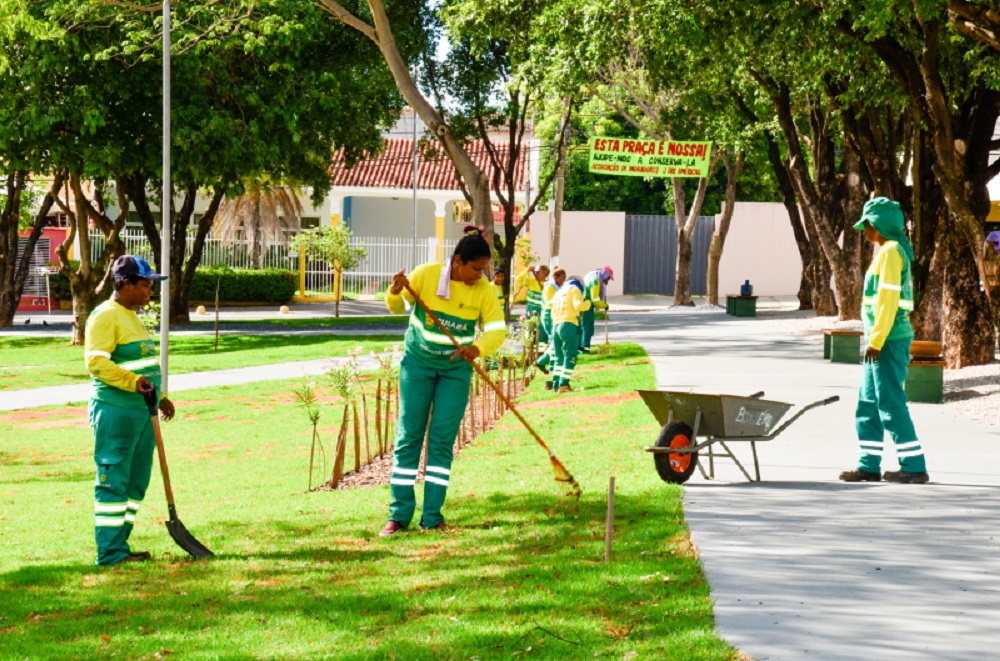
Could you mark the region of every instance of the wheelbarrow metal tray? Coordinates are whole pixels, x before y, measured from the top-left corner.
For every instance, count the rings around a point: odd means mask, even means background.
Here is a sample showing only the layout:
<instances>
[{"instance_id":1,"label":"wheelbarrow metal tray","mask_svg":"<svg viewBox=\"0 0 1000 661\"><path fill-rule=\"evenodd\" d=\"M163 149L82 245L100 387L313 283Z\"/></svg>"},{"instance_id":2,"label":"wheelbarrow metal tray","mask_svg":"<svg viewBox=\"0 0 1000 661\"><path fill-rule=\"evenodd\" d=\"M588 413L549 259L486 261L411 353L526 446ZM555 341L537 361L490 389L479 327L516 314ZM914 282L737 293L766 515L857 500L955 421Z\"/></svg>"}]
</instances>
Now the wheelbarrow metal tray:
<instances>
[{"instance_id":1,"label":"wheelbarrow metal tray","mask_svg":"<svg viewBox=\"0 0 1000 661\"><path fill-rule=\"evenodd\" d=\"M793 405L789 403L743 396L654 390L639 390L641 397L661 426L668 424L672 408L674 421L683 421L693 426L697 411L701 409L701 418L697 434L706 436L737 439L748 437L760 438L769 434Z\"/></svg>"}]
</instances>

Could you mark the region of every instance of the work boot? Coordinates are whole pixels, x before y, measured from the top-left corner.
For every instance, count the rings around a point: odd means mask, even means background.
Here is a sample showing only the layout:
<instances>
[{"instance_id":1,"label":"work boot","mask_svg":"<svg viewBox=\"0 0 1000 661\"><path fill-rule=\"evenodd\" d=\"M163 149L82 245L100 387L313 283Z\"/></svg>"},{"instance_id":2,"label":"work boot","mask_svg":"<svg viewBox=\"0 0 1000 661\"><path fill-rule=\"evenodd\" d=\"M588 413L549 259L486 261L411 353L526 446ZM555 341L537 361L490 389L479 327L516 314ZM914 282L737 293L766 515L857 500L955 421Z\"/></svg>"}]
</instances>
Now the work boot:
<instances>
[{"instance_id":1,"label":"work boot","mask_svg":"<svg viewBox=\"0 0 1000 661\"><path fill-rule=\"evenodd\" d=\"M422 523L420 527L422 531L436 531L443 532L448 530L448 527L444 521L432 526L424 526Z\"/></svg>"},{"instance_id":2,"label":"work boot","mask_svg":"<svg viewBox=\"0 0 1000 661\"><path fill-rule=\"evenodd\" d=\"M147 552L145 555L132 553L128 555L121 560L116 565L128 563L144 562L149 561L151 556Z\"/></svg>"},{"instance_id":3,"label":"work boot","mask_svg":"<svg viewBox=\"0 0 1000 661\"><path fill-rule=\"evenodd\" d=\"M587 354L589 355L591 352L591 348L589 347L584 347L580 349L580 353Z\"/></svg>"},{"instance_id":4,"label":"work boot","mask_svg":"<svg viewBox=\"0 0 1000 661\"><path fill-rule=\"evenodd\" d=\"M857 469L855 470L841 472L839 476L839 480L847 482L878 482L882 479L879 473L874 473Z\"/></svg>"},{"instance_id":5,"label":"work boot","mask_svg":"<svg viewBox=\"0 0 1000 661\"><path fill-rule=\"evenodd\" d=\"M545 380L545 389L548 390L552 390L553 388L553 383L551 380L547 380L546 382Z\"/></svg>"},{"instance_id":6,"label":"work boot","mask_svg":"<svg viewBox=\"0 0 1000 661\"><path fill-rule=\"evenodd\" d=\"M572 392L571 388L568 384L564 384L560 386L559 387L557 392L561 393L565 393Z\"/></svg>"},{"instance_id":7,"label":"work boot","mask_svg":"<svg viewBox=\"0 0 1000 661\"><path fill-rule=\"evenodd\" d=\"M132 551L129 556L135 556L142 560L151 560L151 554L146 551Z\"/></svg>"},{"instance_id":8,"label":"work boot","mask_svg":"<svg viewBox=\"0 0 1000 661\"><path fill-rule=\"evenodd\" d=\"M929 482L929 475L925 472L886 471L883 476L883 479L888 482L911 484L923 484Z\"/></svg>"},{"instance_id":9,"label":"work boot","mask_svg":"<svg viewBox=\"0 0 1000 661\"><path fill-rule=\"evenodd\" d=\"M400 523L390 519L379 534L380 537L388 537L405 530L405 527Z\"/></svg>"},{"instance_id":10,"label":"work boot","mask_svg":"<svg viewBox=\"0 0 1000 661\"><path fill-rule=\"evenodd\" d=\"M549 374L549 370L543 365L536 363L536 368L544 374L547 375Z\"/></svg>"}]
</instances>

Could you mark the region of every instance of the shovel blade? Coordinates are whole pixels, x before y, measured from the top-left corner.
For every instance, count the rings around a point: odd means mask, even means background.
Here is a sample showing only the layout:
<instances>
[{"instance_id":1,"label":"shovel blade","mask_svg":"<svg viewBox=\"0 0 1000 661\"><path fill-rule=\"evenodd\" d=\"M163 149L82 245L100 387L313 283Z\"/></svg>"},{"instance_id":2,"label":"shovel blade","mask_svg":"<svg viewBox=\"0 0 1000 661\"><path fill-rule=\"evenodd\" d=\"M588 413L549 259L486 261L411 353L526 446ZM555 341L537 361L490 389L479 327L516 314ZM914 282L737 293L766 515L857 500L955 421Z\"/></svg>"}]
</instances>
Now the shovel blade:
<instances>
[{"instance_id":1,"label":"shovel blade","mask_svg":"<svg viewBox=\"0 0 1000 661\"><path fill-rule=\"evenodd\" d=\"M165 522L167 528L170 535L177 545L196 559L203 559L215 556L211 551L191 535L180 520L175 517Z\"/></svg>"}]
</instances>

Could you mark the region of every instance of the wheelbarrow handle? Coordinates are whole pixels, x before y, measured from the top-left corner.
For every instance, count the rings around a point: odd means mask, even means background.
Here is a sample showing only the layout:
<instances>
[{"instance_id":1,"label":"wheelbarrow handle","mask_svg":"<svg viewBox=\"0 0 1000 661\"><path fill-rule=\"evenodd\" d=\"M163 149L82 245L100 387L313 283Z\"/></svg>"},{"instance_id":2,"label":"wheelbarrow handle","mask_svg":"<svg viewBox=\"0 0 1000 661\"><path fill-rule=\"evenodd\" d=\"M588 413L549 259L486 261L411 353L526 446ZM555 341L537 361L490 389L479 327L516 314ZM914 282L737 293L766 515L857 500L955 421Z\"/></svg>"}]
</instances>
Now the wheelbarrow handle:
<instances>
[{"instance_id":1,"label":"wheelbarrow handle","mask_svg":"<svg viewBox=\"0 0 1000 661\"><path fill-rule=\"evenodd\" d=\"M835 395L824 400L823 400L821 405L828 405L839 401L840 397Z\"/></svg>"}]
</instances>

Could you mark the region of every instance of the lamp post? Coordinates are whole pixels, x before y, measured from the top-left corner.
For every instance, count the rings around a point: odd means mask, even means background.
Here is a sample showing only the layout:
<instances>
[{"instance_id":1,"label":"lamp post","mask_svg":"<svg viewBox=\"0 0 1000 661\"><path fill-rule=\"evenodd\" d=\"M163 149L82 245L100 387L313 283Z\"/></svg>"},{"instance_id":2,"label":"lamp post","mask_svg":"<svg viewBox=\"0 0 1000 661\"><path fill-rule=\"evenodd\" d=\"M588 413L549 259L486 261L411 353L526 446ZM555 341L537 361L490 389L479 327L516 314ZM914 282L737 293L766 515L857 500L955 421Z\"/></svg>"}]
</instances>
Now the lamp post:
<instances>
[{"instance_id":1,"label":"lamp post","mask_svg":"<svg viewBox=\"0 0 1000 661\"><path fill-rule=\"evenodd\" d=\"M172 203L170 137L171 133L170 88L171 68L170 51L171 39L170 0L164 0L162 8L163 23L162 56L163 79L162 84L163 105L162 110L162 188L161 211L161 267L169 276L171 259L171 211ZM171 280L161 281L160 304L160 348L161 392L166 396L168 389L170 294Z\"/></svg>"}]
</instances>

